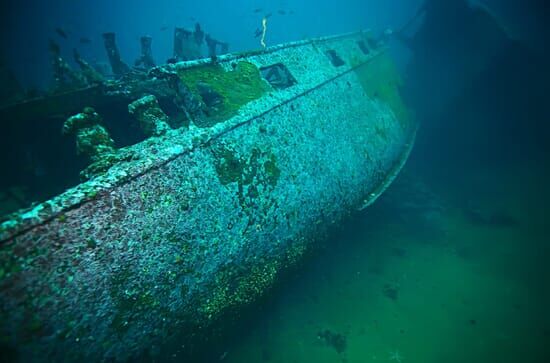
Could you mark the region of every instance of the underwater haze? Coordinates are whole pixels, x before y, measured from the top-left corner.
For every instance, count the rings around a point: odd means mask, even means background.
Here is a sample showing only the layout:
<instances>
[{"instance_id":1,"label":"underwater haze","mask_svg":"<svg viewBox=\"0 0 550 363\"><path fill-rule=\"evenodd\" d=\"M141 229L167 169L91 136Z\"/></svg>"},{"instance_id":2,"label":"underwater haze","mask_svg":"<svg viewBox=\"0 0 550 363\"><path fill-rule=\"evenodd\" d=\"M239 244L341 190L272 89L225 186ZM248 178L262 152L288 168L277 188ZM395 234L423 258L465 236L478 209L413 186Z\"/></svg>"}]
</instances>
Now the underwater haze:
<instances>
[{"instance_id":1,"label":"underwater haze","mask_svg":"<svg viewBox=\"0 0 550 363\"><path fill-rule=\"evenodd\" d=\"M548 208L550 202L549 13L543 0L243 0L225 1L31 0L1 2L0 108L0 362L81 362L312 363L550 363L550 248Z\"/></svg>"},{"instance_id":2,"label":"underwater haze","mask_svg":"<svg viewBox=\"0 0 550 363\"><path fill-rule=\"evenodd\" d=\"M106 61L101 34L109 31L117 34L121 54L124 59L134 59L139 52L139 39L143 34L154 37L153 49L158 60L168 59L172 54L172 34L174 26L193 27L197 21L214 37L221 38L230 44L233 51L251 50L259 45L258 39L254 38L254 31L261 26L262 17L270 13L268 44L272 45L285 42L370 28L377 31L390 27L398 27L409 19L421 2L420 0L408 1L395 0L387 1L370 1L348 0L344 3L329 1L261 1L251 0L221 1L217 0L197 1L162 0L154 3L143 1L71 1L56 0L52 1L31 1L24 3L9 1L3 2L2 42L6 50L10 49L5 55L18 74L20 81L30 86L42 87L47 85L48 64L47 41L52 38L63 42L63 53L70 55L73 47L77 47L86 58ZM66 40L55 32L56 27L64 30L68 36ZM79 43L82 37L90 39L90 44Z\"/></svg>"}]
</instances>

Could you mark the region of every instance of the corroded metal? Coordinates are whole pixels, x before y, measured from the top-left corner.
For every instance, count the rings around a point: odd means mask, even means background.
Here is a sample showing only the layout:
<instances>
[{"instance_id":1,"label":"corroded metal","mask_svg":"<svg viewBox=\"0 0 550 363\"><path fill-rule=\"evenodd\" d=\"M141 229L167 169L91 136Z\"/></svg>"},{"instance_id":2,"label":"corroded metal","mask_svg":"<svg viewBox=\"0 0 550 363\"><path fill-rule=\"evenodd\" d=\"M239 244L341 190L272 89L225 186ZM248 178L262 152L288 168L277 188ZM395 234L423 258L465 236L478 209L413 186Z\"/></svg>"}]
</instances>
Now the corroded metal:
<instances>
[{"instance_id":1,"label":"corroded metal","mask_svg":"<svg viewBox=\"0 0 550 363\"><path fill-rule=\"evenodd\" d=\"M204 128L175 129L122 150L128 157L112 166L107 172L3 223L0 230L0 335L3 345L14 348L23 361L102 360L126 360L144 354L154 357L175 353L174 332L182 339L192 340L192 327L206 328L230 309L250 303L272 285L281 271L294 264L325 233L328 227L375 199L399 171L413 143L415 126L409 119L399 118L388 102L369 95L361 71L384 51L364 48L364 33L358 33L275 46L267 51L220 56L216 65L231 73L243 61L259 70L281 63L294 81L276 89L264 81L260 96L244 103L227 119ZM156 74L185 72L209 64L207 59L158 67ZM335 67L326 53L333 50L344 63Z\"/></svg>"}]
</instances>

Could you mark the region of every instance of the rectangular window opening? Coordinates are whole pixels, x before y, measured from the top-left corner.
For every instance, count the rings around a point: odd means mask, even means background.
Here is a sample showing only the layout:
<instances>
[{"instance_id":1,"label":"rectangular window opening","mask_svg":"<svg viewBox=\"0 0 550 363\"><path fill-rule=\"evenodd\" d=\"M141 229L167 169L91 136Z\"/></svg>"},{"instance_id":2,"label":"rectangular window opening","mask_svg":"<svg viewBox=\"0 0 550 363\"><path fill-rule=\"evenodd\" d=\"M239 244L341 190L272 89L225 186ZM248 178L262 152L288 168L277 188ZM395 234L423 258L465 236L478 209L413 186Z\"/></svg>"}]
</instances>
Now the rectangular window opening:
<instances>
[{"instance_id":1,"label":"rectangular window opening","mask_svg":"<svg viewBox=\"0 0 550 363\"><path fill-rule=\"evenodd\" d=\"M361 40L362 41L357 41L358 46L362 52L366 55L369 55L370 53L370 51L365 42Z\"/></svg>"},{"instance_id":2,"label":"rectangular window opening","mask_svg":"<svg viewBox=\"0 0 550 363\"><path fill-rule=\"evenodd\" d=\"M377 42L375 39L369 37L367 40L368 47L371 49L376 49L378 47Z\"/></svg>"},{"instance_id":3,"label":"rectangular window opening","mask_svg":"<svg viewBox=\"0 0 550 363\"><path fill-rule=\"evenodd\" d=\"M277 63L272 65L260 68L261 75L273 88L278 89L284 89L292 86L298 82L296 80L285 65L281 63Z\"/></svg>"},{"instance_id":4,"label":"rectangular window opening","mask_svg":"<svg viewBox=\"0 0 550 363\"><path fill-rule=\"evenodd\" d=\"M333 66L338 67L339 67L345 64L345 63L336 52L335 50L328 50L324 53L327 55L331 62Z\"/></svg>"}]
</instances>

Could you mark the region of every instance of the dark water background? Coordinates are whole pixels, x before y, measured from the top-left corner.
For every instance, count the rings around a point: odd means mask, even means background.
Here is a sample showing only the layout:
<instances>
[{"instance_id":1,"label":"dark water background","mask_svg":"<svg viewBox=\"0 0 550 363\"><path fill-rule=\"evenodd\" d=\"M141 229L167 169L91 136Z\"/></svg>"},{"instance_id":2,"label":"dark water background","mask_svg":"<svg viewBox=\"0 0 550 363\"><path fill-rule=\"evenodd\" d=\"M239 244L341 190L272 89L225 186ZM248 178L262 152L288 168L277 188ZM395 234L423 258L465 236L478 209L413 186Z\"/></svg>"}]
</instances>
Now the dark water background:
<instances>
[{"instance_id":1,"label":"dark water background","mask_svg":"<svg viewBox=\"0 0 550 363\"><path fill-rule=\"evenodd\" d=\"M549 18L542 1L485 1L507 36L497 48L492 28L472 22L468 15L449 10L459 1L441 1L428 33L415 38L414 28L408 35L415 40L407 46L395 39L390 42L404 79L402 94L421 124L417 144L403 173L379 201L338 228L329 239L296 270L289 272L261 302L243 312L237 323L211 339L209 351L185 357L185 361L317 363L328 362L549 362L550 332L548 262L550 256L547 209L550 201L548 157L549 83L546 23ZM47 87L50 77L46 40L54 37L68 55L77 46L85 58L106 62L100 33L115 30L123 59L132 60L138 56L139 36L146 33L154 37L153 50L158 63L170 57L173 25L191 26L198 20L207 32L230 43L232 51L256 48L258 40L252 36L265 13L272 12L268 33L268 44L367 28L379 33L388 28L398 29L412 18L423 1L380 1L154 1L53 1L2 2L2 57L25 87ZM40 129L28 131L27 144L41 138ZM69 39L59 39L55 27L65 29ZM80 44L80 37L90 38L91 44ZM2 178L6 179L10 170L2 170Z\"/></svg>"}]
</instances>

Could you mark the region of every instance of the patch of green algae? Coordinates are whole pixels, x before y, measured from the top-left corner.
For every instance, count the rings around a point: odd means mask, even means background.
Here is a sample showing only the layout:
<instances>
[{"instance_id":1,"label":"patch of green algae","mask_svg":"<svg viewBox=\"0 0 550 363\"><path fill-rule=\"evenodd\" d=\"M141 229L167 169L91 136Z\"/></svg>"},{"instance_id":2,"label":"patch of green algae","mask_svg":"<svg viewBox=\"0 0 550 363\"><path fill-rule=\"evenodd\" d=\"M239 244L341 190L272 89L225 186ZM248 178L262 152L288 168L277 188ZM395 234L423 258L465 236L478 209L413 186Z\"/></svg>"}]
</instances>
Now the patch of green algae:
<instances>
[{"instance_id":1,"label":"patch of green algae","mask_svg":"<svg viewBox=\"0 0 550 363\"><path fill-rule=\"evenodd\" d=\"M412 117L410 110L406 106L403 101L400 94L399 89L403 83L394 63L389 56L383 54L374 58L367 63L355 69L355 72L358 77L360 82L368 97L378 99L387 104L392 110L399 122L405 127L411 121ZM351 62L354 66L359 64L359 61L355 60Z\"/></svg>"},{"instance_id":2,"label":"patch of green algae","mask_svg":"<svg viewBox=\"0 0 550 363\"><path fill-rule=\"evenodd\" d=\"M210 320L216 318L226 309L236 307L253 302L260 295L273 285L278 272L281 266L279 261L275 260L270 262L265 261L265 264L252 266L251 270L243 274L234 274L240 277L235 277L231 267L220 272L216 277L215 286L210 296L202 305L200 309Z\"/></svg>"},{"instance_id":3,"label":"patch of green algae","mask_svg":"<svg viewBox=\"0 0 550 363\"><path fill-rule=\"evenodd\" d=\"M263 80L257 67L251 63L242 61L237 63L232 71L225 71L220 64L211 64L203 66L186 69L179 72L179 76L182 81L190 90L194 95L201 99L198 87L199 82L205 84L222 97L223 101L221 107L211 116L214 120L219 121L225 120L237 114L239 108L251 101L258 99L266 92L270 89L270 86Z\"/></svg>"},{"instance_id":4,"label":"patch of green algae","mask_svg":"<svg viewBox=\"0 0 550 363\"><path fill-rule=\"evenodd\" d=\"M246 213L252 213L260 199L264 202L273 204L275 201L270 198L269 193L276 187L281 172L277 165L277 161L275 155L269 151L262 151L257 148L253 148L249 157L242 156L238 156L231 150L226 148L212 149L215 159L215 168L220 181L224 186L235 181L237 184L237 191L240 205ZM250 219L249 223L255 223L256 219L253 215L249 215ZM263 193L263 198L260 197Z\"/></svg>"},{"instance_id":5,"label":"patch of green algae","mask_svg":"<svg viewBox=\"0 0 550 363\"><path fill-rule=\"evenodd\" d=\"M260 172L263 176L261 181L273 187L276 185L280 175L280 170L277 166L276 158L274 154L270 152L263 152L257 148L252 149L251 156L247 158L242 157L238 158L231 150L224 148L220 150L214 150L214 154L217 156L215 167L221 183L225 185L232 182L238 182L244 185L248 185L252 183L254 179ZM262 164L261 160L265 160Z\"/></svg>"},{"instance_id":6,"label":"patch of green algae","mask_svg":"<svg viewBox=\"0 0 550 363\"><path fill-rule=\"evenodd\" d=\"M217 273L215 280L215 286L209 296L199 309L209 319L215 319L228 309L235 308L252 303L274 285L280 272L296 265L303 257L307 249L307 242L303 239L299 239L287 247L285 255L280 258L268 259L259 258L250 268L245 270L242 266L229 265Z\"/></svg>"},{"instance_id":7,"label":"patch of green algae","mask_svg":"<svg viewBox=\"0 0 550 363\"><path fill-rule=\"evenodd\" d=\"M236 197L241 208L248 218L248 223L242 233L246 233L251 228L259 229L272 222L267 211L278 209L278 197L274 192L281 174L276 157L270 150L263 151L258 148L253 148L248 155L240 155L231 149L222 146L212 148L215 169L221 184L226 185L233 183L231 189L236 187Z\"/></svg>"}]
</instances>

